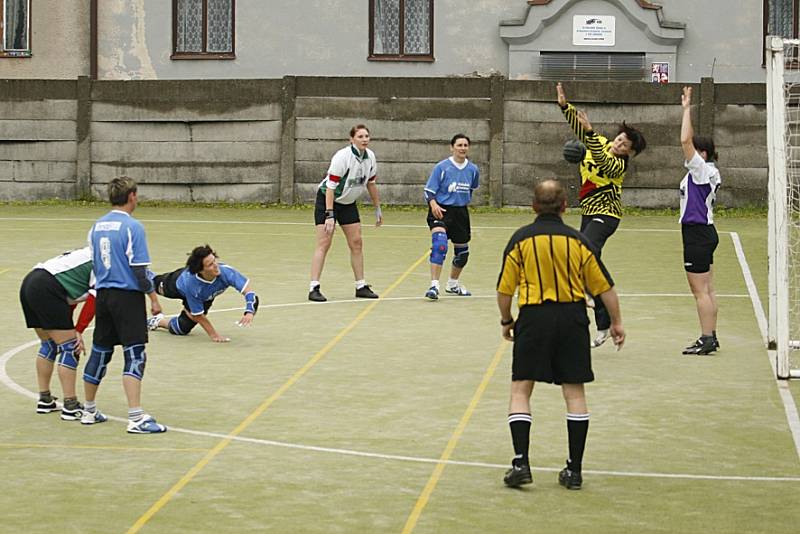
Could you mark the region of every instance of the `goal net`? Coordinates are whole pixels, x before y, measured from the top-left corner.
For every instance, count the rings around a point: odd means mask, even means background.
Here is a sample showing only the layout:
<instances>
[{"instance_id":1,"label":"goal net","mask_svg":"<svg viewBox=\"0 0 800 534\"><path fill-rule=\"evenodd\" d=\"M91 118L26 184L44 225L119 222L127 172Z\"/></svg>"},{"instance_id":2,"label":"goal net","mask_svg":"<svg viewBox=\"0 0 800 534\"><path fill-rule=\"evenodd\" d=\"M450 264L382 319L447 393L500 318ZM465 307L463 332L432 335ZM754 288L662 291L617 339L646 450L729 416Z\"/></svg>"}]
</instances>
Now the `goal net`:
<instances>
[{"instance_id":1,"label":"goal net","mask_svg":"<svg viewBox=\"0 0 800 534\"><path fill-rule=\"evenodd\" d=\"M768 227L769 292L768 344L775 352L777 377L782 378L800 378L800 40L769 36L766 41L767 77L767 136L769 156L769 204Z\"/></svg>"}]
</instances>

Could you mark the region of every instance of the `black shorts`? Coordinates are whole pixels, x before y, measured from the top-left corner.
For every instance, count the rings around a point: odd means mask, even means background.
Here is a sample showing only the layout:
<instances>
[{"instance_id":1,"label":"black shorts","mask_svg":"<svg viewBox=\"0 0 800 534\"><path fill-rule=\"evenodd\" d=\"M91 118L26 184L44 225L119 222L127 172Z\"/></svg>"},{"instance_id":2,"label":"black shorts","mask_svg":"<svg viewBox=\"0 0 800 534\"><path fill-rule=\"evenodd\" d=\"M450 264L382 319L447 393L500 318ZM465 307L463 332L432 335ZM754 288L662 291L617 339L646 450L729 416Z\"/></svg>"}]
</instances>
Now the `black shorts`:
<instances>
[{"instance_id":1,"label":"black shorts","mask_svg":"<svg viewBox=\"0 0 800 534\"><path fill-rule=\"evenodd\" d=\"M20 300L25 318L27 327L48 330L73 330L72 309L67 301L68 297L66 290L53 275L44 269L33 269L23 280L20 290Z\"/></svg>"},{"instance_id":2,"label":"black shorts","mask_svg":"<svg viewBox=\"0 0 800 534\"><path fill-rule=\"evenodd\" d=\"M441 209L445 210L443 220L435 219L429 206L427 221L429 229L440 227L445 229L449 240L458 244L465 244L469 242L471 238L471 229L469 213L467 206L451 206L441 205Z\"/></svg>"},{"instance_id":3,"label":"black shorts","mask_svg":"<svg viewBox=\"0 0 800 534\"><path fill-rule=\"evenodd\" d=\"M148 342L146 310L144 292L109 288L97 290L95 321L95 328L93 338L93 343L104 348L111 348L117 345L127 346L138 344L143 344Z\"/></svg>"},{"instance_id":4,"label":"black shorts","mask_svg":"<svg viewBox=\"0 0 800 534\"><path fill-rule=\"evenodd\" d=\"M177 281L184 268L180 268L175 271L155 276L153 280L154 288L159 295L172 299L183 299L184 298L177 288Z\"/></svg>"},{"instance_id":5,"label":"black shorts","mask_svg":"<svg viewBox=\"0 0 800 534\"><path fill-rule=\"evenodd\" d=\"M334 219L341 225L360 223L360 218L358 208L355 202L351 204L341 204L334 202ZM320 191L317 192L314 216L316 225L324 224L326 207L325 200L325 194Z\"/></svg>"},{"instance_id":6,"label":"black shorts","mask_svg":"<svg viewBox=\"0 0 800 534\"><path fill-rule=\"evenodd\" d=\"M599 259L603 248L608 238L615 233L620 223L620 219L607 215L598 214L594 215L582 215L581 220L580 231L592 244L595 248L595 254Z\"/></svg>"},{"instance_id":7,"label":"black shorts","mask_svg":"<svg viewBox=\"0 0 800 534\"><path fill-rule=\"evenodd\" d=\"M592 368L588 324L585 302L576 303L558 303L548 302L539 305L523 306L515 323L512 371L512 380L531 380L559 384L565 383L578 384L594 381Z\"/></svg>"},{"instance_id":8,"label":"black shorts","mask_svg":"<svg viewBox=\"0 0 800 534\"><path fill-rule=\"evenodd\" d=\"M695 273L705 273L710 271L710 268L713 263L713 254L719 243L719 238L714 225L694 224L682 224L682 234L684 266L686 272Z\"/></svg>"}]
</instances>

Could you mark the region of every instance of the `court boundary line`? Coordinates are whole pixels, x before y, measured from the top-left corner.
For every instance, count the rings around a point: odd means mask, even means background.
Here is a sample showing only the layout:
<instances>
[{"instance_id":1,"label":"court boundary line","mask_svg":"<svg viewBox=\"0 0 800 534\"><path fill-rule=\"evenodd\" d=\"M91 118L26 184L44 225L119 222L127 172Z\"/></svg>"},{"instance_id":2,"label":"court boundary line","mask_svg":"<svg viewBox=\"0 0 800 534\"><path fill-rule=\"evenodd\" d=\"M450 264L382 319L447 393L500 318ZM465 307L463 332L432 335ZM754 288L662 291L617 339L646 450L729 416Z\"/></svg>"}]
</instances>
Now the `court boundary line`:
<instances>
[{"instance_id":1,"label":"court boundary line","mask_svg":"<svg viewBox=\"0 0 800 534\"><path fill-rule=\"evenodd\" d=\"M494 376L497 368L503 356L508 350L510 343L504 339L498 347L490 363L459 421L455 429L452 433L435 467L408 517L404 527L402 533L407 534L413 531L441 477L447 464L443 462L450 459L460 439L491 380Z\"/></svg>"},{"instance_id":2,"label":"court boundary line","mask_svg":"<svg viewBox=\"0 0 800 534\"><path fill-rule=\"evenodd\" d=\"M330 340L287 380L244 419L221 441L215 446L165 493L142 515L136 521L127 532L131 534L136 533L180 491L207 465L218 455L242 432L310 370L317 363L324 357L349 333L379 304L380 300L376 299L356 316L352 321ZM427 252L421 256L388 287L384 293L389 294L405 280L426 258Z\"/></svg>"},{"instance_id":3,"label":"court boundary line","mask_svg":"<svg viewBox=\"0 0 800 534\"><path fill-rule=\"evenodd\" d=\"M730 232L731 238L733 242L737 257L751 300L764 345L772 371L776 386L783 405L788 425L795 447L795 451L800 460L800 416L797 411L797 407L788 384L788 380L782 380L777 378L776 364L774 351L766 350L768 335L767 328L768 322L749 267L738 233Z\"/></svg>"}]
</instances>

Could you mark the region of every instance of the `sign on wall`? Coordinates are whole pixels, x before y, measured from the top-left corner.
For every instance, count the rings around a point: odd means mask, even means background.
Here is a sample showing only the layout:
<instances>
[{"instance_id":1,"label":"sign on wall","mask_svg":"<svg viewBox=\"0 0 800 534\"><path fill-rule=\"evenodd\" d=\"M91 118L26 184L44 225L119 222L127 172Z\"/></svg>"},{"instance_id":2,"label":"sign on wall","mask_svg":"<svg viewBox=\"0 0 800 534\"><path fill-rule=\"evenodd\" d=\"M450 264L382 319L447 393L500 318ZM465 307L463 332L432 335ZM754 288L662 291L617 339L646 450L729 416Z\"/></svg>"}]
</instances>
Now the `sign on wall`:
<instances>
[{"instance_id":1,"label":"sign on wall","mask_svg":"<svg viewBox=\"0 0 800 534\"><path fill-rule=\"evenodd\" d=\"M654 83L669 83L669 63L665 62L652 62L651 65L651 81Z\"/></svg>"},{"instance_id":2,"label":"sign on wall","mask_svg":"<svg viewBox=\"0 0 800 534\"><path fill-rule=\"evenodd\" d=\"M604 15L573 15L573 45L580 46L615 46L615 17Z\"/></svg>"}]
</instances>

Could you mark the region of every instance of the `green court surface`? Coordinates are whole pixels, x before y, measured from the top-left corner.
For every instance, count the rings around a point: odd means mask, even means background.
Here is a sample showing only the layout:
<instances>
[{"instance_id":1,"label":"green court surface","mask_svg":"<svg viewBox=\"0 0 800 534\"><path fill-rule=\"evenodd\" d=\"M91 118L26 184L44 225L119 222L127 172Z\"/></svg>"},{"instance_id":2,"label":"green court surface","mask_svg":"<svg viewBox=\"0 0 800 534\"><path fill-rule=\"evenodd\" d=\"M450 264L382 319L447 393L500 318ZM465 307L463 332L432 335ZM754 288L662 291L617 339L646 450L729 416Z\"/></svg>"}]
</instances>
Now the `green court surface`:
<instances>
[{"instance_id":1,"label":"green court surface","mask_svg":"<svg viewBox=\"0 0 800 534\"><path fill-rule=\"evenodd\" d=\"M686 357L679 352L700 334L694 304L684 275L677 217L627 216L604 250L604 259L618 286L628 341L622 352L607 344L592 353L596 381L587 387L591 419L581 491L565 491L555 480L567 454L564 408L559 387L538 383L533 396L532 456L535 483L522 490L505 489L501 478L513 454L507 420L511 346L501 340L494 291L503 249L513 230L533 219L531 211L474 214L470 261L461 279L474 295L427 301L429 236L422 211L386 210L384 228L364 227L367 280L382 297L376 301L354 301L347 247L339 229L322 277L325 305L306 301L314 234L311 209L139 208L135 214L147 227L154 272L177 269L194 246L210 242L222 259L250 278L262 302L252 329L237 328L243 300L232 289L216 299L210 318L231 343L213 344L199 327L186 338L151 332L143 394L144 408L171 428L165 435L128 435L121 419L90 427L35 413L35 334L26 329L18 301L19 283L35 263L84 244L91 222L107 210L102 207L1 206L0 211L0 291L4 334L0 342L0 399L3 409L0 443L2 532L556 532L797 532L800 521L800 464L793 434L791 396L777 386L763 343L753 295L766 305L766 220L727 218L719 219L720 245L715 256L715 285L719 298L719 353L709 357ZM126 406L120 382L122 355L118 348L97 399L106 415L125 418ZM180 302L161 299L166 313L178 313ZM800 389L793 383L788 388L797 400ZM750 275L757 293L747 290ZM61 392L55 377L51 390Z\"/></svg>"}]
</instances>

